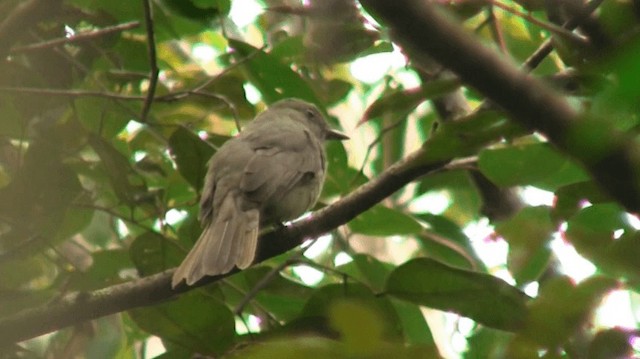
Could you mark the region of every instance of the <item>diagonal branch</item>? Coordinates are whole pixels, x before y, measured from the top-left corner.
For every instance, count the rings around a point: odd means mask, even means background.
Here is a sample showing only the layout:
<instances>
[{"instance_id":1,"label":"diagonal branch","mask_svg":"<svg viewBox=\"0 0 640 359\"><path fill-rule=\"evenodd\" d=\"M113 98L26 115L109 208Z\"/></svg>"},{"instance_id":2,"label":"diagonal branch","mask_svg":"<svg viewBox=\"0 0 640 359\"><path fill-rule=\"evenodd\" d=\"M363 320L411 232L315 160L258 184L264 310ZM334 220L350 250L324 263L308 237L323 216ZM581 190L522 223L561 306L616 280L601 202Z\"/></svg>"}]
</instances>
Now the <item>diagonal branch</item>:
<instances>
[{"instance_id":1,"label":"diagonal branch","mask_svg":"<svg viewBox=\"0 0 640 359\"><path fill-rule=\"evenodd\" d=\"M617 131L606 121L579 114L570 106L564 98L534 78L519 70L440 13L432 3L420 0L399 0L391 2L384 0L360 0L364 6L388 25L400 44L408 49L409 53L419 55L412 59L420 64L428 55L454 72L466 83L477 89L506 111L512 120L545 135L551 143L580 162L588 170L603 189L628 210L634 212L640 211L640 150L631 137Z\"/></svg>"},{"instance_id":2,"label":"diagonal branch","mask_svg":"<svg viewBox=\"0 0 640 359\"><path fill-rule=\"evenodd\" d=\"M27 45L14 47L9 51L12 53L18 53L39 50L55 47L59 45L84 41L95 39L106 35L131 29L138 27L141 24L137 21L124 23L95 30L80 32L72 36L59 38Z\"/></svg>"},{"instance_id":3,"label":"diagonal branch","mask_svg":"<svg viewBox=\"0 0 640 359\"><path fill-rule=\"evenodd\" d=\"M51 304L24 311L0 320L0 347L16 342L21 341L85 321L143 306L154 304L171 298L179 293L188 291L194 288L217 281L238 271L219 276L206 278L194 287L181 287L174 291L170 285L173 268L151 276L86 293L72 293ZM390 167L377 178L360 187L339 201L315 213L311 217L262 236L259 242L268 244L259 248L256 262L260 262L285 252L299 245L306 238L319 236L349 221L418 177L437 170L442 170L448 161L444 160L425 160L425 149L420 149L401 161Z\"/></svg>"}]
</instances>

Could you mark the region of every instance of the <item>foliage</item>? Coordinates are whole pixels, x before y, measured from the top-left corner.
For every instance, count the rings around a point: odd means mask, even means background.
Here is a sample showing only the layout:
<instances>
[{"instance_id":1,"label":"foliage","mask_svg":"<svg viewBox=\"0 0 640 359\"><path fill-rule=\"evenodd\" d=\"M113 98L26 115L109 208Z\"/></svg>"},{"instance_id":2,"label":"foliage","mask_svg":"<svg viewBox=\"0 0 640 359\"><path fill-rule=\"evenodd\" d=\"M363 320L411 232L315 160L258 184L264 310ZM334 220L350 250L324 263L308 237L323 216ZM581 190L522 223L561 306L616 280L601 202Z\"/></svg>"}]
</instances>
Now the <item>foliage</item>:
<instances>
[{"instance_id":1,"label":"foliage","mask_svg":"<svg viewBox=\"0 0 640 359\"><path fill-rule=\"evenodd\" d=\"M363 63L399 57L393 31L372 19L362 6L346 0L287 1L261 0L265 10L247 26L233 23L232 6L249 11L245 0L170 0L117 2L104 0L10 1L0 4L5 17L0 28L0 109L0 321L20 311L48 305L70 292L88 292L175 268L200 234L197 204L209 156L243 124L278 98L298 97L315 103L352 137L351 143L328 145L329 173L318 210L382 174L416 148L426 149L419 161L450 162L364 212L316 243L323 251L291 251L206 286L153 306L138 308L55 331L52 335L0 348L0 357L148 358L159 336L166 351L160 358L189 358L193 353L234 358L433 358L457 355L467 358L604 358L630 355L632 330L601 325L594 316L602 300L615 289L633 299L628 312L637 314L640 246L637 218L614 199L575 158L552 146L543 135L517 125L477 92L422 54L406 51L407 66L389 66L383 76L367 82L353 75ZM464 0L441 5L461 27L512 62L528 64L528 69L572 104L591 125L571 140L571 148L598 163L617 163L614 158L600 158L598 149L617 139L606 137L610 128L634 139L639 128L637 102L639 47L637 10L631 2L607 1L573 33L558 28L580 11L524 0L493 5ZM552 244L560 241L593 263L598 272L581 281L571 278ZM524 201L525 188L547 190L555 199L543 205ZM497 264L478 251L500 243L509 246L505 259ZM550 38L555 50L535 63L529 56ZM492 234L479 239L469 229L483 222ZM441 212L424 205L424 198L447 202ZM435 318L471 325L471 329L452 329ZM464 339L465 345L451 349L451 338Z\"/></svg>"}]
</instances>

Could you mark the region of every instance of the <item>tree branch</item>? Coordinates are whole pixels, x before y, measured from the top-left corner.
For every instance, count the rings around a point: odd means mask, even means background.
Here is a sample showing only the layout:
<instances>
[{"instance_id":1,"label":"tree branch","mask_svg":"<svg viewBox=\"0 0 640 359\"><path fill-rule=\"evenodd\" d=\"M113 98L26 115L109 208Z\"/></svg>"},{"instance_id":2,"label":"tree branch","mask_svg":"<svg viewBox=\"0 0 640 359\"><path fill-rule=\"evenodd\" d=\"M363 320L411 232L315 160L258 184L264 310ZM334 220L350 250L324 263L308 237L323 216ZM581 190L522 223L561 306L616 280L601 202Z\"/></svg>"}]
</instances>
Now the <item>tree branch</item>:
<instances>
[{"instance_id":1,"label":"tree branch","mask_svg":"<svg viewBox=\"0 0 640 359\"><path fill-rule=\"evenodd\" d=\"M24 311L0 320L0 347L16 342L28 339L78 323L142 306L146 306L170 299L175 295L219 280L237 272L237 270L221 276L209 277L191 287L181 287L175 290L171 289L171 277L173 268L151 276L86 293L72 293L51 304ZM319 236L349 221L418 177L443 168L450 161L442 160L425 160L425 149L420 149L401 161L390 167L377 178L367 183L337 202L315 213L309 218L272 232L266 234L261 237L256 262L261 262L298 246L306 238Z\"/></svg>"},{"instance_id":2,"label":"tree branch","mask_svg":"<svg viewBox=\"0 0 640 359\"><path fill-rule=\"evenodd\" d=\"M72 36L59 38L28 45L12 47L10 51L12 53L18 53L51 48L63 44L80 42L98 38L106 35L131 29L138 27L141 24L137 21L124 23L95 30L80 32Z\"/></svg>"},{"instance_id":3,"label":"tree branch","mask_svg":"<svg viewBox=\"0 0 640 359\"><path fill-rule=\"evenodd\" d=\"M603 189L628 210L634 212L640 210L640 172L640 150L629 136L616 131L607 121L581 116L557 93L545 86L538 80L520 71L440 13L431 2L419 0L399 0L391 2L384 0L361 0L362 4L371 12L387 23L402 46L408 48L409 53L427 55L449 68L465 82L478 90L506 111L512 120L543 134L558 148L581 162ZM419 64L427 56L417 56L412 59Z\"/></svg>"},{"instance_id":4,"label":"tree branch","mask_svg":"<svg viewBox=\"0 0 640 359\"><path fill-rule=\"evenodd\" d=\"M157 60L155 34L153 24L153 17L152 6L149 0L142 0L144 8L145 27L147 35L148 58L150 65L150 71L148 92L144 102L140 117L140 122L146 122L147 117L154 99L158 81L159 71Z\"/></svg>"}]
</instances>

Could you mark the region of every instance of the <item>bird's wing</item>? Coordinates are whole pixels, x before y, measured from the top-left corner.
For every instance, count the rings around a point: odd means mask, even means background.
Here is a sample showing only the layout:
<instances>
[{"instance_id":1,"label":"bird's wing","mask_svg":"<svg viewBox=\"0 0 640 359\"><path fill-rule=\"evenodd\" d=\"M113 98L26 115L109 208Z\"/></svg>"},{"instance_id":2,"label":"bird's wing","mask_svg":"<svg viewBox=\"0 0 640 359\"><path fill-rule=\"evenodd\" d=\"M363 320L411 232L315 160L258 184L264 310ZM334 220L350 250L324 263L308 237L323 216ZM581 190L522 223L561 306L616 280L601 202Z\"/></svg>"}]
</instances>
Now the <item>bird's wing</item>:
<instances>
[{"instance_id":1,"label":"bird's wing","mask_svg":"<svg viewBox=\"0 0 640 359\"><path fill-rule=\"evenodd\" d=\"M294 126L289 126L256 138L249 139L254 150L254 154L245 167L240 184L240 188L250 200L260 203L275 199L274 196L282 195L288 192L298 184L301 180L320 175L324 168L324 156L320 142L309 133L306 129Z\"/></svg>"}]
</instances>

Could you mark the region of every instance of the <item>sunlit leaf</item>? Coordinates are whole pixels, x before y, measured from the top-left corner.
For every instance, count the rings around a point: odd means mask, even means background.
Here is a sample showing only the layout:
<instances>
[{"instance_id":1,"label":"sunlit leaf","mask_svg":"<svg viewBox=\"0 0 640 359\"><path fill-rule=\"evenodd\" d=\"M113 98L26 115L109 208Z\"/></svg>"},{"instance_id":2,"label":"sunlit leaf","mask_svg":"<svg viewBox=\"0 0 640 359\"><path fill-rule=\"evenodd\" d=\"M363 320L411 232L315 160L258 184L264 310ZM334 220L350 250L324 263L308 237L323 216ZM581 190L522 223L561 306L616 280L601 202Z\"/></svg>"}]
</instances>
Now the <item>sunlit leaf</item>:
<instances>
[{"instance_id":1,"label":"sunlit leaf","mask_svg":"<svg viewBox=\"0 0 640 359\"><path fill-rule=\"evenodd\" d=\"M502 148L485 150L480 153L479 160L479 167L483 174L495 183L501 186L511 186L528 184L535 185L542 185L546 181L551 182L550 177L557 175L556 183L551 183L550 190L559 185L565 185L586 179L586 175L574 165L569 165L568 159L561 155L548 144L544 143L531 144L511 146ZM561 170L567 174L561 175Z\"/></svg>"},{"instance_id":2,"label":"sunlit leaf","mask_svg":"<svg viewBox=\"0 0 640 359\"><path fill-rule=\"evenodd\" d=\"M457 269L427 258L421 258L412 260L402 265L392 272L387 280L386 294L435 309L454 312L490 327L512 331L518 329L523 325L527 315L526 304L528 300L527 296L501 279L487 274Z\"/></svg>"},{"instance_id":3,"label":"sunlit leaf","mask_svg":"<svg viewBox=\"0 0 640 359\"><path fill-rule=\"evenodd\" d=\"M378 205L359 215L349 222L349 226L353 232L374 236L383 236L405 234L415 234L422 230L420 223L410 216L400 211L379 205Z\"/></svg>"},{"instance_id":4,"label":"sunlit leaf","mask_svg":"<svg viewBox=\"0 0 640 359\"><path fill-rule=\"evenodd\" d=\"M282 63L279 59L260 49L255 48L248 44L237 40L230 40L230 46L236 50L240 61L243 61L243 68L247 71L247 76L254 86L259 89L263 97L270 103L281 99L293 97L305 100L319 105L321 104L309 86L288 66Z\"/></svg>"}]
</instances>

